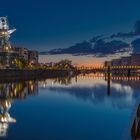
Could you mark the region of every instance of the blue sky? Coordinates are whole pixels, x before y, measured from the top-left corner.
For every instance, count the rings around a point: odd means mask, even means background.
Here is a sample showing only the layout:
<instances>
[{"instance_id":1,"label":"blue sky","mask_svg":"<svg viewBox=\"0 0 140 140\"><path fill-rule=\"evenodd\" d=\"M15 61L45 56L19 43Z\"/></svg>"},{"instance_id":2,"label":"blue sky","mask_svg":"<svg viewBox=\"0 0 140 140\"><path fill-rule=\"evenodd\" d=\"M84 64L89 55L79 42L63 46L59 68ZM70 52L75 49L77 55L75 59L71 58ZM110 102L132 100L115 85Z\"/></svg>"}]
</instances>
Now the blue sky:
<instances>
[{"instance_id":1,"label":"blue sky","mask_svg":"<svg viewBox=\"0 0 140 140\"><path fill-rule=\"evenodd\" d=\"M47 50L55 48L60 48L67 47L83 40L89 39L96 35L101 34L107 34L116 33L119 31L126 32L132 30L134 24L136 20L140 19L140 7L139 9L140 1L138 0L5 0L1 1L0 16L8 16L11 27L16 27L17 29L16 33L14 33L11 40L12 42L32 49L42 50Z\"/></svg>"}]
</instances>

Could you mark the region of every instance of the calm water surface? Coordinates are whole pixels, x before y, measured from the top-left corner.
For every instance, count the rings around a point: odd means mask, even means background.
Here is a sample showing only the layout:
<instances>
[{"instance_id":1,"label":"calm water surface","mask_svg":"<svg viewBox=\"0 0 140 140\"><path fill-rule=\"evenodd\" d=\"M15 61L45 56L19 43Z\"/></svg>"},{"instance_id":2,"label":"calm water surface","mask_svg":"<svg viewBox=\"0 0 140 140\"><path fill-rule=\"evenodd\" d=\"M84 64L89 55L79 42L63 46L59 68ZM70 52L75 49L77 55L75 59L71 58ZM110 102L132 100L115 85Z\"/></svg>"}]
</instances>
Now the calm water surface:
<instances>
[{"instance_id":1,"label":"calm water surface","mask_svg":"<svg viewBox=\"0 0 140 140\"><path fill-rule=\"evenodd\" d=\"M133 118L133 114L138 103L140 98L140 81L136 79L132 79L128 81L128 79L122 79L124 80L117 79L112 80L109 85L107 81L102 77L98 77L92 76L86 75L88 76L80 76L72 78L58 79L50 79L39 81L31 81L1 84L0 85L0 104L1 110L0 121L0 139L11 140L27 140L25 139L34 140L104 140L112 140L129 139L129 133L130 123Z\"/></svg>"}]
</instances>

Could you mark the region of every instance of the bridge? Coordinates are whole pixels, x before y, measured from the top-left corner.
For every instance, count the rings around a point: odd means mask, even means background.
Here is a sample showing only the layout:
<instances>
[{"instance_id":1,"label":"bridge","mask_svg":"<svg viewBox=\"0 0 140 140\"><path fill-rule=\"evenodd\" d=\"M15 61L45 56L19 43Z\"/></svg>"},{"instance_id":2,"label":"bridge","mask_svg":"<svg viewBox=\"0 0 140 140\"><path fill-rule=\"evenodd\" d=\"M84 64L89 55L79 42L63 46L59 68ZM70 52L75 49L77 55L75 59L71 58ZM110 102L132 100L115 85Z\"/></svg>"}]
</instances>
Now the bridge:
<instances>
[{"instance_id":1,"label":"bridge","mask_svg":"<svg viewBox=\"0 0 140 140\"><path fill-rule=\"evenodd\" d=\"M105 73L120 74L126 74L128 76L131 74L129 73L136 72L139 70L140 70L140 66L101 66L99 67L78 67L77 70L79 73L86 73L84 74L89 73L93 73L100 72L103 73L101 72Z\"/></svg>"},{"instance_id":2,"label":"bridge","mask_svg":"<svg viewBox=\"0 0 140 140\"><path fill-rule=\"evenodd\" d=\"M111 70L115 70L118 69L116 70L120 69L124 69L129 70L127 69L135 70L140 69L140 66L97 66L98 67L77 67L77 70L107 70L108 68L109 67L110 67Z\"/></svg>"},{"instance_id":3,"label":"bridge","mask_svg":"<svg viewBox=\"0 0 140 140\"><path fill-rule=\"evenodd\" d=\"M110 80L115 81L140 81L140 76L110 76ZM103 74L98 73L100 74L96 73L98 74L88 75L89 74L85 75L78 75L77 78L84 79L100 80L105 79L103 80L107 80L109 78Z\"/></svg>"}]
</instances>

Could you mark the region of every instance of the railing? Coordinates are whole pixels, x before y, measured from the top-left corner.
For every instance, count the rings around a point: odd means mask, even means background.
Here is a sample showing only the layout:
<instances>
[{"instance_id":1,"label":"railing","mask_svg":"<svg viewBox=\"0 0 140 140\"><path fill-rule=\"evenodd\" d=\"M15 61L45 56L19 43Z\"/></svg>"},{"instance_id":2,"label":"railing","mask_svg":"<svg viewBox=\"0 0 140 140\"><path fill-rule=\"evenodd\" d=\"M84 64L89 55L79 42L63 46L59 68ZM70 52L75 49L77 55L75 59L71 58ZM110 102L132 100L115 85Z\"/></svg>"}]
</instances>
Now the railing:
<instances>
[{"instance_id":1,"label":"railing","mask_svg":"<svg viewBox=\"0 0 140 140\"><path fill-rule=\"evenodd\" d=\"M78 67L77 70L107 70L108 68L109 67L101 66L99 67ZM140 69L140 66L110 66L110 69Z\"/></svg>"}]
</instances>

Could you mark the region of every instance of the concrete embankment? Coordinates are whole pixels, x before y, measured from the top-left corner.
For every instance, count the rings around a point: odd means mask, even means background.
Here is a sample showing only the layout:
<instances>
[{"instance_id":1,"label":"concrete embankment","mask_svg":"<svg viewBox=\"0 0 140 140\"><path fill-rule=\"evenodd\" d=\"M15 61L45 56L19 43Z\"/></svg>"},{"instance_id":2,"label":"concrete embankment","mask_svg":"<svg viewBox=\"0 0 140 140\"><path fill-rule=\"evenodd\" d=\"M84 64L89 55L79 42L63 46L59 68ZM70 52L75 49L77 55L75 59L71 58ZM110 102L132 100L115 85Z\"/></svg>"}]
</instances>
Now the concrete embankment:
<instances>
[{"instance_id":1,"label":"concrete embankment","mask_svg":"<svg viewBox=\"0 0 140 140\"><path fill-rule=\"evenodd\" d=\"M71 71L65 70L27 70L11 69L1 69L0 72L0 81L8 81L23 80L27 80L38 79L51 78L64 77L69 76L70 72Z\"/></svg>"}]
</instances>

